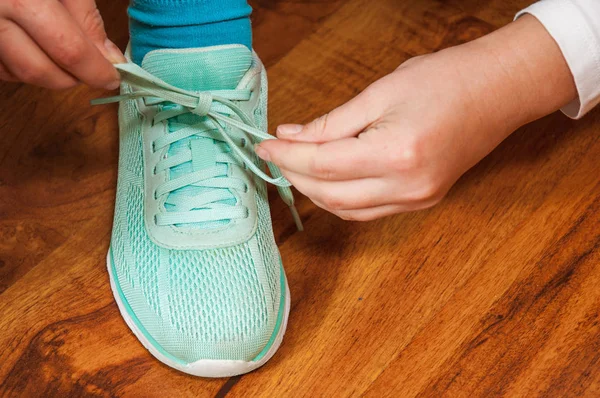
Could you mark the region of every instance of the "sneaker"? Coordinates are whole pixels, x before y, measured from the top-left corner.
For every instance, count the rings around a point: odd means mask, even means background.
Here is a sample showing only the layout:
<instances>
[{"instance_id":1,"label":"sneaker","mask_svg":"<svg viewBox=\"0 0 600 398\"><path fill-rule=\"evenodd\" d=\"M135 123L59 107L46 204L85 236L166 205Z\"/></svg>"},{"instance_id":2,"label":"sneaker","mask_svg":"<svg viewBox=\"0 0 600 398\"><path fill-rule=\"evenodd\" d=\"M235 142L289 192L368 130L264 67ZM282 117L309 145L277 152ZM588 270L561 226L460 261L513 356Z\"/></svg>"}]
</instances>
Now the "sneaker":
<instances>
[{"instance_id":1,"label":"sneaker","mask_svg":"<svg viewBox=\"0 0 600 398\"><path fill-rule=\"evenodd\" d=\"M107 262L112 290L125 322L150 353L169 366L192 375L207 377L225 377L249 372L265 364L280 346L286 328L290 306L290 293L273 234L265 181L275 184L286 203L293 209L293 198L287 182L276 167L270 164L272 178L264 172L264 164L254 153L254 144L273 137L267 134L267 78L259 58L244 46L229 45L201 49L157 50L146 54L141 67L131 63L116 65L123 78L120 96L93 101L97 103L119 102L120 146L119 167L114 222Z\"/></svg>"}]
</instances>

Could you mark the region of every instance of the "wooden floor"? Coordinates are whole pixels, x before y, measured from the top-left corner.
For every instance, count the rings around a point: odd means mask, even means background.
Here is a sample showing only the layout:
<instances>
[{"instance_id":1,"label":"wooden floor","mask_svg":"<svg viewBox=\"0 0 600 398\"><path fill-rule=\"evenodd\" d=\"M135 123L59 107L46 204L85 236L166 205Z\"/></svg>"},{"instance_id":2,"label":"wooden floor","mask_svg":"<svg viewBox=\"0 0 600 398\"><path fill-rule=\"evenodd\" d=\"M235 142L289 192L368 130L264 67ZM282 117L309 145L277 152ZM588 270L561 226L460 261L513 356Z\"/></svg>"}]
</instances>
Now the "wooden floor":
<instances>
[{"instance_id":1,"label":"wooden floor","mask_svg":"<svg viewBox=\"0 0 600 398\"><path fill-rule=\"evenodd\" d=\"M272 194L274 225L292 292L292 309L285 341L276 356L262 369L242 377L219 380L194 379L162 365L146 352L123 323L112 297L105 268L117 174L117 120L114 106L89 107L89 99L107 94L82 87L59 94L11 83L0 85L0 396L252 397L256 396L483 397L527 397L600 396L600 110L576 123L557 113L519 130L458 182L443 202L433 209L370 223L346 223L316 208L304 197L298 201L307 232L297 233L284 205ZM325 0L315 1L255 0L255 46L268 68L270 80L270 126L285 122L305 122L342 103L410 57L468 41L504 25L530 0ZM107 22L109 34L123 48L127 41L126 1L102 0L99 4Z\"/></svg>"}]
</instances>

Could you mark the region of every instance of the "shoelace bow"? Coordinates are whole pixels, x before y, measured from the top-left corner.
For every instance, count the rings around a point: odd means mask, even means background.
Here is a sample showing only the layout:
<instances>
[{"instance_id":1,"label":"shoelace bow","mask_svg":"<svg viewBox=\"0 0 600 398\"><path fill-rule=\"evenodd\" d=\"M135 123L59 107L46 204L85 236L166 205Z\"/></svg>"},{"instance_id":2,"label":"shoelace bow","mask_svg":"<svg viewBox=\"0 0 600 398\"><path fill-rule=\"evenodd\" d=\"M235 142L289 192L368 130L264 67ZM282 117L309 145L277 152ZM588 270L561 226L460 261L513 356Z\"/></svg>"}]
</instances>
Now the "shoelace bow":
<instances>
[{"instance_id":1,"label":"shoelace bow","mask_svg":"<svg viewBox=\"0 0 600 398\"><path fill-rule=\"evenodd\" d=\"M189 113L205 117L213 123L214 129L206 129L206 122L186 126L156 139L153 143L154 150L159 151L179 141L194 136L222 139L227 144L235 156L230 153L219 153L216 162L243 165L266 182L276 185L281 198L289 207L298 230L303 230L302 222L294 205L294 198L290 188L291 184L283 177L278 167L270 162L266 162L273 177L266 174L241 148L246 144L243 138L241 144L236 143L236 137L222 125L227 125L245 132L255 139L256 143L276 138L258 129L252 119L232 101L249 101L252 93L249 89L220 90L197 92L188 91L172 86L151 74L135 64L129 63L115 65L124 82L128 83L134 90L130 93L92 100L92 105L120 102L144 97L146 105L174 104L169 107L165 107L154 116L154 124ZM209 191L195 197L175 198L169 203L176 211L169 211L158 214L156 220L158 225L170 225L242 218L247 216L246 210L239 206L226 205L218 202L227 199L223 189ZM245 190L245 184L240 180L222 176L224 168L214 167L210 169L191 172L170 180L157 187L156 196L168 195L172 192L184 187L191 186L210 188L223 188ZM164 158L155 165L156 172L161 172L191 161L191 151ZM214 137L211 133L215 129L221 137Z\"/></svg>"}]
</instances>

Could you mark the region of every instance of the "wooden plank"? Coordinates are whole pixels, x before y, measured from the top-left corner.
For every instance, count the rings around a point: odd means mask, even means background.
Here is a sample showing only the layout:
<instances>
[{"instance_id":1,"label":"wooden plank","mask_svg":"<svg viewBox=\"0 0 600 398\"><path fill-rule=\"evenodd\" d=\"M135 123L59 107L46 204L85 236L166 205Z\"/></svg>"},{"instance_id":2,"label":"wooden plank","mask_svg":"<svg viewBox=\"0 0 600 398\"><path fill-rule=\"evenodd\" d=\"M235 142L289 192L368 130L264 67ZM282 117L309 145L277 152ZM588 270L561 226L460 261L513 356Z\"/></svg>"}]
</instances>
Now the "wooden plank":
<instances>
[{"instance_id":1,"label":"wooden plank","mask_svg":"<svg viewBox=\"0 0 600 398\"><path fill-rule=\"evenodd\" d=\"M517 12L525 8L535 2L530 0L489 0L485 1L477 0L449 0L444 3L462 9L465 13L492 24L498 27L500 27L512 21Z\"/></svg>"}]
</instances>

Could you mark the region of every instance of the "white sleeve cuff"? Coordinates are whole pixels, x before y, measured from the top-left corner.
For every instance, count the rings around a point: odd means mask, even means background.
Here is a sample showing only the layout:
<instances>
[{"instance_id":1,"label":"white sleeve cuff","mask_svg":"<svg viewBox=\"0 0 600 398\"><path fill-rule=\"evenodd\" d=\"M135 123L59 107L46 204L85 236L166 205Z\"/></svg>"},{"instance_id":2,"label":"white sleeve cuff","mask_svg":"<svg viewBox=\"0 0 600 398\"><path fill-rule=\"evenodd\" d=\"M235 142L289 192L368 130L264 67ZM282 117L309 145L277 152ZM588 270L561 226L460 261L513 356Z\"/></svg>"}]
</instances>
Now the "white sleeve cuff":
<instances>
[{"instance_id":1,"label":"white sleeve cuff","mask_svg":"<svg viewBox=\"0 0 600 398\"><path fill-rule=\"evenodd\" d=\"M542 0L521 11L516 15L515 19L526 13L533 15L540 21L559 46L572 73L579 97L561 109L567 116L578 120L600 102L600 0Z\"/></svg>"}]
</instances>

